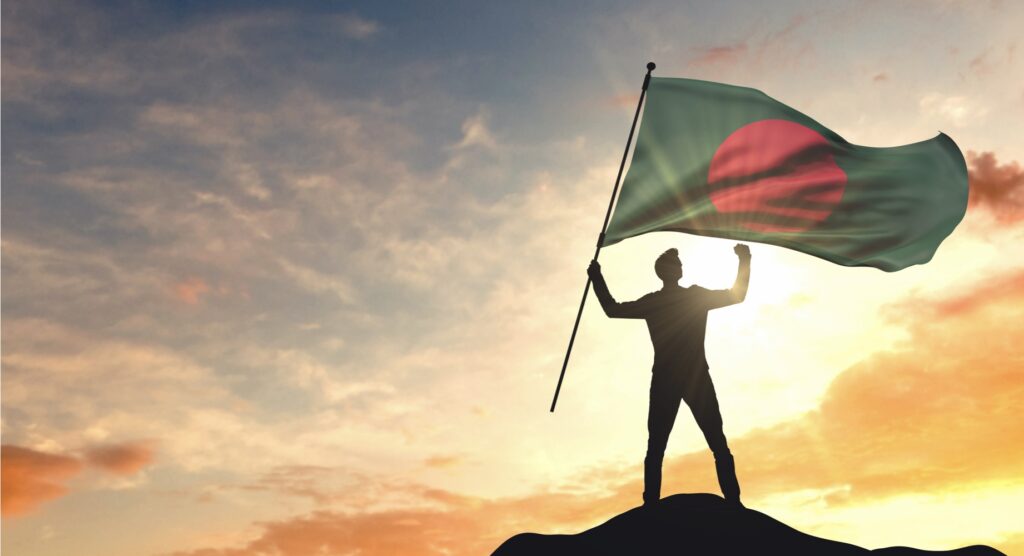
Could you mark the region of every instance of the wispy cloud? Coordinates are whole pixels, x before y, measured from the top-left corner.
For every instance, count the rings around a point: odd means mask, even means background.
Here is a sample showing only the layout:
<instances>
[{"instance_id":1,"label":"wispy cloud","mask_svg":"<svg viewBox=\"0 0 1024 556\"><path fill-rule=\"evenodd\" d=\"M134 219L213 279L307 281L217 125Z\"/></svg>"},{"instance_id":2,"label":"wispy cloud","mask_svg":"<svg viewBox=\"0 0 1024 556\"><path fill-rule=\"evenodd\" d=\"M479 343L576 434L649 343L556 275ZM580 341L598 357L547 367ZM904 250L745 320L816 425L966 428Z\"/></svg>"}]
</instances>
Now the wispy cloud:
<instances>
[{"instance_id":1,"label":"wispy cloud","mask_svg":"<svg viewBox=\"0 0 1024 556\"><path fill-rule=\"evenodd\" d=\"M478 147L486 149L493 149L497 148L497 142L487 124L487 116L485 112L480 112L475 115L468 118L464 121L461 127L463 135L461 139L453 148L456 149L467 149L473 147Z\"/></svg>"},{"instance_id":2,"label":"wispy cloud","mask_svg":"<svg viewBox=\"0 0 1024 556\"><path fill-rule=\"evenodd\" d=\"M459 464L463 462L464 458L458 455L447 454L445 455L436 455L428 457L423 461L424 465L431 468L446 469L458 466Z\"/></svg>"},{"instance_id":3,"label":"wispy cloud","mask_svg":"<svg viewBox=\"0 0 1024 556\"><path fill-rule=\"evenodd\" d=\"M999 47L989 46L968 61L968 70L978 78L985 78L997 73L1000 69L1012 67L1016 56L1017 44L1015 42Z\"/></svg>"},{"instance_id":4,"label":"wispy cloud","mask_svg":"<svg viewBox=\"0 0 1024 556\"><path fill-rule=\"evenodd\" d=\"M978 99L963 95L952 95L935 92L924 95L919 102L919 106L922 113L929 118L938 118L955 127L960 128L978 124L983 121L989 112L989 107Z\"/></svg>"},{"instance_id":5,"label":"wispy cloud","mask_svg":"<svg viewBox=\"0 0 1024 556\"><path fill-rule=\"evenodd\" d=\"M696 67L708 65L725 65L737 63L748 51L748 47L746 43L738 43L731 45L708 47L698 51L696 55L689 63L692 66Z\"/></svg>"},{"instance_id":6,"label":"wispy cloud","mask_svg":"<svg viewBox=\"0 0 1024 556\"><path fill-rule=\"evenodd\" d=\"M622 108L635 108L638 98L638 94L632 93L622 93L624 94L615 95L609 98L608 99L608 104L615 107Z\"/></svg>"},{"instance_id":7,"label":"wispy cloud","mask_svg":"<svg viewBox=\"0 0 1024 556\"><path fill-rule=\"evenodd\" d=\"M381 28L379 23L359 16L354 14L341 14L335 17L338 24L345 34L351 38L361 40L366 39L378 33Z\"/></svg>"},{"instance_id":8,"label":"wispy cloud","mask_svg":"<svg viewBox=\"0 0 1024 556\"><path fill-rule=\"evenodd\" d=\"M693 49L694 53L687 63L689 68L699 71L707 71L717 74L727 71L733 71L743 68L760 68L770 59L774 66L797 63L812 47L798 35L807 22L807 17L801 15L790 18L782 27L766 30L760 28L750 33L748 37L725 44L719 44Z\"/></svg>"},{"instance_id":9,"label":"wispy cloud","mask_svg":"<svg viewBox=\"0 0 1024 556\"><path fill-rule=\"evenodd\" d=\"M174 291L177 298L183 302L190 305L195 305L199 303L202 296L210 291L209 287L201 278L195 277L190 277L174 285Z\"/></svg>"},{"instance_id":10,"label":"wispy cloud","mask_svg":"<svg viewBox=\"0 0 1024 556\"><path fill-rule=\"evenodd\" d=\"M92 465L96 466L115 474L127 476L133 475L152 463L154 459L154 449L146 442L133 442L129 443L99 445L87 449L85 453L85 460Z\"/></svg>"}]
</instances>

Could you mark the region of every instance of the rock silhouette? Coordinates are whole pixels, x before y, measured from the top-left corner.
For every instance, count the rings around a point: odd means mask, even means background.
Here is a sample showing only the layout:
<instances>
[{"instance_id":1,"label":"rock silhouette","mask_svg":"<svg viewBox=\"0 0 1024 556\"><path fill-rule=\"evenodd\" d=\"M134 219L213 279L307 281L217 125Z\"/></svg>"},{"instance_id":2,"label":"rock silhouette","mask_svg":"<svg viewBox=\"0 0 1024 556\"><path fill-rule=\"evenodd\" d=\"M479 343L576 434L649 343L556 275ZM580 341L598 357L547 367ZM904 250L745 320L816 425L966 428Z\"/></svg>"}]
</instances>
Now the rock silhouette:
<instances>
[{"instance_id":1,"label":"rock silhouette","mask_svg":"<svg viewBox=\"0 0 1024 556\"><path fill-rule=\"evenodd\" d=\"M975 545L948 551L928 551L904 547L892 547L872 550L803 533L762 513L730 504L720 497L712 494L678 494L663 499L649 507L638 507L621 514L598 526L575 535L544 535L533 533L523 533L506 540L492 556L617 555L696 555L713 554L734 555L753 554L830 556L876 554L887 556L906 556L932 554L947 554L961 556L990 556L1003 554L988 546Z\"/></svg>"}]
</instances>

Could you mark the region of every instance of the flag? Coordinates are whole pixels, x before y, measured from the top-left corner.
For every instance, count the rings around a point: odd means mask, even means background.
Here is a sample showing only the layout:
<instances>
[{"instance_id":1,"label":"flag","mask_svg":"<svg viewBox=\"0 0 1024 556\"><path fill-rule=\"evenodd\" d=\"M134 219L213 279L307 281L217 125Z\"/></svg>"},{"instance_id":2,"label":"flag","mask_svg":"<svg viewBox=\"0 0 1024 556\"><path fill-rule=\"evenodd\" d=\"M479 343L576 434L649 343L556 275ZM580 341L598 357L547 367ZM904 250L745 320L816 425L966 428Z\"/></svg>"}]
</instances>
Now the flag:
<instances>
[{"instance_id":1,"label":"flag","mask_svg":"<svg viewBox=\"0 0 1024 556\"><path fill-rule=\"evenodd\" d=\"M966 164L954 141L942 132L932 139L903 146L878 148L854 145L802 113L755 89L681 78L652 78L634 153L602 246L652 231L673 231L783 246L847 266L872 266L889 272L927 262L965 214L968 195Z\"/></svg>"}]
</instances>

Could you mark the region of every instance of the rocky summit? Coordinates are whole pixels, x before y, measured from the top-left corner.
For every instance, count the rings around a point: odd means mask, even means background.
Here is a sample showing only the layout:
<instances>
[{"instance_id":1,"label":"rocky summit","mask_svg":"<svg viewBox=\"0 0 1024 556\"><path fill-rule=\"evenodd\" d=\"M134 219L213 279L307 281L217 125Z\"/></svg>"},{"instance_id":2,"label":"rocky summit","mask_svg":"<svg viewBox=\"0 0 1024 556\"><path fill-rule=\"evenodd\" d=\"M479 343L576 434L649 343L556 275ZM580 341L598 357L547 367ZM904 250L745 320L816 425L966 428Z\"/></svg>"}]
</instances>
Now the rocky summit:
<instances>
[{"instance_id":1,"label":"rocky summit","mask_svg":"<svg viewBox=\"0 0 1024 556\"><path fill-rule=\"evenodd\" d=\"M833 556L876 554L887 556L900 556L945 554L961 556L992 556L1003 554L992 547L978 545L943 551L928 551L900 546L871 550L850 544L813 536L799 531L758 511L732 505L720 497L712 494L678 494L666 498L651 506L634 508L595 527L577 534L557 535L522 533L507 540L494 552L494 556L615 555L729 555L752 554Z\"/></svg>"}]
</instances>

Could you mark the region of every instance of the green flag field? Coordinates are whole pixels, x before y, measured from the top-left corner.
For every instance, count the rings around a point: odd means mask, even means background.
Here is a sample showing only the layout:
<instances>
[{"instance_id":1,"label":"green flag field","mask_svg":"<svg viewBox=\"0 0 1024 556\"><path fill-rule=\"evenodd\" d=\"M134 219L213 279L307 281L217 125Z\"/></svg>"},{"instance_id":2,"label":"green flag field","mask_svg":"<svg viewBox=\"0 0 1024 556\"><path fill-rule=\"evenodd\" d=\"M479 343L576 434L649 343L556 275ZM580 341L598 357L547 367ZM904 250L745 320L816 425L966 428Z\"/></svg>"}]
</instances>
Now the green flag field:
<instances>
[{"instance_id":1,"label":"green flag field","mask_svg":"<svg viewBox=\"0 0 1024 556\"><path fill-rule=\"evenodd\" d=\"M968 191L966 165L958 147L945 133L921 142L896 147L878 148L854 145L806 115L754 89L681 78L651 78L634 153L602 245L606 247L627 238L654 231L671 231L779 245L846 266L871 266L890 272L929 261L944 238L958 225L966 210Z\"/></svg>"}]
</instances>

